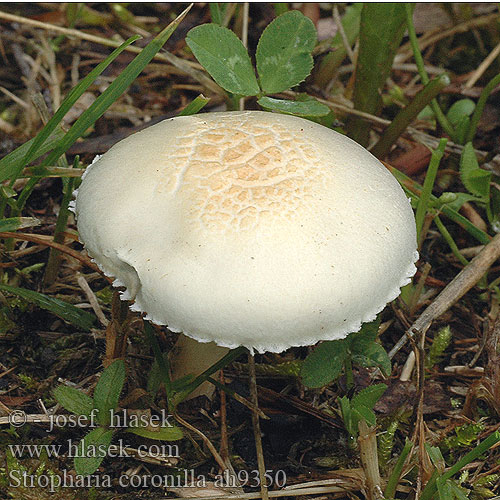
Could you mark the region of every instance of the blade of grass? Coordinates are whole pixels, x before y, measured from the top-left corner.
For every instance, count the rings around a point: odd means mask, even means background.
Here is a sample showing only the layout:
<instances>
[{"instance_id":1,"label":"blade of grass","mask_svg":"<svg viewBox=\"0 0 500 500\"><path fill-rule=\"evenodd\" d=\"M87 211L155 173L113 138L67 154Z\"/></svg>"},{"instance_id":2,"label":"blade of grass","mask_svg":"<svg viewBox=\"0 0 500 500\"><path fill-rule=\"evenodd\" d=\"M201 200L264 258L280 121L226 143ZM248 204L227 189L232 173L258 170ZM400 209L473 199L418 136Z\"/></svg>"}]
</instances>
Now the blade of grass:
<instances>
[{"instance_id":1,"label":"blade of grass","mask_svg":"<svg viewBox=\"0 0 500 500\"><path fill-rule=\"evenodd\" d=\"M364 2L361 12L358 55L355 72L355 84L353 96L354 109L372 114L378 114L383 104L381 96L381 92L390 73L395 55L405 30L405 10L403 4L393 3L368 3ZM369 137L370 128L357 116L350 116L347 122L346 129L348 135L362 145L367 145Z\"/></svg>"},{"instance_id":2,"label":"blade of grass","mask_svg":"<svg viewBox=\"0 0 500 500\"><path fill-rule=\"evenodd\" d=\"M43 162L41 166L54 165L57 160L90 126L94 124L131 84L167 41L191 8L191 3L184 11L148 44L113 82L94 102L77 120L59 143ZM34 186L33 183L28 183L18 199L18 210L22 209L25 202Z\"/></svg>"},{"instance_id":3,"label":"blade of grass","mask_svg":"<svg viewBox=\"0 0 500 500\"><path fill-rule=\"evenodd\" d=\"M407 458L413 447L413 443L407 439L405 443L404 447L400 454L395 466L388 480L384 493L384 497L388 499L394 498L396 491L397 486L399 482L403 468Z\"/></svg>"},{"instance_id":4,"label":"blade of grass","mask_svg":"<svg viewBox=\"0 0 500 500\"><path fill-rule=\"evenodd\" d=\"M315 84L324 89L336 75L338 69L347 55L347 52L339 32L331 39L330 46L330 52L323 57L314 76ZM359 33L361 10L363 6L362 1L348 6L342 19L342 25L349 44L353 44Z\"/></svg>"},{"instance_id":5,"label":"blade of grass","mask_svg":"<svg viewBox=\"0 0 500 500\"><path fill-rule=\"evenodd\" d=\"M500 441L500 432L496 431L486 438L478 445L455 464L442 474L439 476L443 482L449 479L459 472L461 469L477 459L493 446ZM437 488L436 479L431 479L422 492L420 500L431 500L436 492Z\"/></svg>"},{"instance_id":6,"label":"blade of grass","mask_svg":"<svg viewBox=\"0 0 500 500\"><path fill-rule=\"evenodd\" d=\"M94 325L95 321L95 317L91 314L59 299L42 294L28 289L15 287L7 285L0 284L0 290L20 297L35 304L39 307L47 310L66 321L76 326L85 331L89 331Z\"/></svg>"},{"instance_id":7,"label":"blade of grass","mask_svg":"<svg viewBox=\"0 0 500 500\"><path fill-rule=\"evenodd\" d=\"M23 160L36 138L33 138L17 148L0 160L0 183L12 177L16 170L18 165L23 164ZM60 128L56 128L52 134L38 149L35 156L31 160L36 160L37 158L51 150L57 145L64 136L64 131Z\"/></svg>"},{"instance_id":8,"label":"blade of grass","mask_svg":"<svg viewBox=\"0 0 500 500\"><path fill-rule=\"evenodd\" d=\"M413 7L411 3L405 3L406 22L408 31L408 34L413 51L415 60L420 77L423 84L426 85L429 83L429 78L425 69L425 65L418 44L417 36L413 22ZM436 99L433 99L430 104L436 118L445 132L452 138L453 142L458 142L456 139L456 135L455 131L442 111Z\"/></svg>"},{"instance_id":9,"label":"blade of grass","mask_svg":"<svg viewBox=\"0 0 500 500\"><path fill-rule=\"evenodd\" d=\"M421 248L422 242L422 230L424 223L425 216L427 212L429 202L432 192L440 162L443 156L448 139L444 138L440 140L437 150L433 151L424 182L421 194L418 203L415 217L416 221L418 247Z\"/></svg>"},{"instance_id":10,"label":"blade of grass","mask_svg":"<svg viewBox=\"0 0 500 500\"><path fill-rule=\"evenodd\" d=\"M416 94L411 102L397 114L389 126L383 132L379 140L371 150L371 153L378 158L384 158L389 152L392 146L404 131L417 116L439 93L443 88L450 84L450 80L447 74L443 74L432 80L427 84Z\"/></svg>"},{"instance_id":11,"label":"blade of grass","mask_svg":"<svg viewBox=\"0 0 500 500\"><path fill-rule=\"evenodd\" d=\"M207 98L202 94L200 94L180 112L179 112L178 116L187 116L195 114L199 112L211 99Z\"/></svg>"},{"instance_id":12,"label":"blade of grass","mask_svg":"<svg viewBox=\"0 0 500 500\"><path fill-rule=\"evenodd\" d=\"M87 89L93 84L96 79L125 49L129 45L141 38L138 34L129 39L116 49L103 61L99 64L69 92L66 98L58 109L42 130L38 133L25 156L17 167L16 172L11 175L11 181L15 180L19 175L25 165L27 165L37 156L38 150L45 142L70 109Z\"/></svg>"},{"instance_id":13,"label":"blade of grass","mask_svg":"<svg viewBox=\"0 0 500 500\"><path fill-rule=\"evenodd\" d=\"M7 218L0 221L0 232L9 231L14 231L20 229L36 226L40 224L40 220L36 218L28 217L15 217L11 218Z\"/></svg>"}]
</instances>

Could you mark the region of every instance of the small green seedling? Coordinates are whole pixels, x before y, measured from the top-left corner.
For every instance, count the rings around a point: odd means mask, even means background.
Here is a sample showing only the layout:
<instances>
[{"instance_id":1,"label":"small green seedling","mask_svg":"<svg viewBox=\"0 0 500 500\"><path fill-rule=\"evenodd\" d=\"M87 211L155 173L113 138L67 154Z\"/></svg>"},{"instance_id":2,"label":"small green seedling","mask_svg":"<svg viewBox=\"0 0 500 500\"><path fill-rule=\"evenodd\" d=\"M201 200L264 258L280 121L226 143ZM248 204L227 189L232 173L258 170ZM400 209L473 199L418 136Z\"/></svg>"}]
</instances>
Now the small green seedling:
<instances>
[{"instance_id":1,"label":"small green seedling","mask_svg":"<svg viewBox=\"0 0 500 500\"><path fill-rule=\"evenodd\" d=\"M351 399L346 396L339 398L340 408L343 421L349 436L349 445L356 449L359 430L359 424L363 419L369 427L374 427L376 424L376 418L373 409L375 405L387 388L386 384L378 384L367 387L361 391Z\"/></svg>"},{"instance_id":2,"label":"small green seedling","mask_svg":"<svg viewBox=\"0 0 500 500\"><path fill-rule=\"evenodd\" d=\"M72 413L81 417L89 423L93 423L95 418L96 427L89 432L79 443L74 459L74 464L77 474L86 475L93 474L98 468L108 453L113 436L118 429L113 422L118 406L119 399L125 380L125 365L123 360L116 360L104 370L96 386L93 398L78 389L66 386L59 386L54 391L54 396L59 404ZM159 427L157 431L151 430L144 426L129 426L126 431L150 439L171 441L180 439L184 436L179 428L171 425Z\"/></svg>"}]
</instances>

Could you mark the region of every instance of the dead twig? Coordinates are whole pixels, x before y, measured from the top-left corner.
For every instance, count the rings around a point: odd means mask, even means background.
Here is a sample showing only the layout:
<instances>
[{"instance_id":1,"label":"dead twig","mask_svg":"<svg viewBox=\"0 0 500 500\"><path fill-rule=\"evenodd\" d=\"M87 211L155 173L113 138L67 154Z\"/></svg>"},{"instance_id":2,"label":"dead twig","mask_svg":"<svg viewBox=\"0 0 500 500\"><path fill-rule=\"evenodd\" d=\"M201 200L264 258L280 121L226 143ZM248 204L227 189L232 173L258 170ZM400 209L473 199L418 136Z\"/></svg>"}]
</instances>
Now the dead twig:
<instances>
[{"instance_id":1,"label":"dead twig","mask_svg":"<svg viewBox=\"0 0 500 500\"><path fill-rule=\"evenodd\" d=\"M269 498L267 484L265 463L263 454L262 439L260 427L259 415L256 411L252 411L252 421L254 433L257 457L260 485L261 496L262 500L268 500ZM249 352L248 356L249 378L249 384L251 399L251 401L255 407L258 407L258 398L255 367L255 361L253 353Z\"/></svg>"},{"instance_id":2,"label":"dead twig","mask_svg":"<svg viewBox=\"0 0 500 500\"><path fill-rule=\"evenodd\" d=\"M100 274L111 283L113 280L105 276L103 272L89 258L70 248L65 245L56 243L52 241L52 237L48 236L13 232L0 232L0 238L10 238L27 241L57 249L58 250L72 257Z\"/></svg>"},{"instance_id":3,"label":"dead twig","mask_svg":"<svg viewBox=\"0 0 500 500\"><path fill-rule=\"evenodd\" d=\"M424 311L407 331L404 336L400 338L393 348L389 353L391 360L398 351L405 345L409 338L413 338L417 331L420 335L425 335L432 322L451 307L455 303L476 284L487 271L492 264L500 257L500 233L494 237L468 265L446 286L436 298Z\"/></svg>"}]
</instances>

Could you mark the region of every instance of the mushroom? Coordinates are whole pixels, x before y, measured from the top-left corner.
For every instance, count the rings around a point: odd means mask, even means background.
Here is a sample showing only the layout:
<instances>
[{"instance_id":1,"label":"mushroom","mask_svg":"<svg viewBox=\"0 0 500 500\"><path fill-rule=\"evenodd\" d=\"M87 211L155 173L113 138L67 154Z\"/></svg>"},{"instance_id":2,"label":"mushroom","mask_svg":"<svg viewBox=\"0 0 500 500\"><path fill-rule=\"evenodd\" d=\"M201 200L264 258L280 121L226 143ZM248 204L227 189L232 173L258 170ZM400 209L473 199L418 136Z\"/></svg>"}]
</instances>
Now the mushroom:
<instances>
[{"instance_id":1,"label":"mushroom","mask_svg":"<svg viewBox=\"0 0 500 500\"><path fill-rule=\"evenodd\" d=\"M76 197L75 208L80 239L102 271L116 278L114 285L127 287L121 298L133 300L132 310L146 312L146 319L202 342L212 342L227 348L246 346L249 350L279 352L293 346L313 345L320 340L338 339L360 329L362 323L371 321L414 275L417 256L415 220L410 203L397 181L372 154L349 138L317 123L293 116L259 111L219 112L167 119L119 142L88 168Z\"/></svg>"}]
</instances>

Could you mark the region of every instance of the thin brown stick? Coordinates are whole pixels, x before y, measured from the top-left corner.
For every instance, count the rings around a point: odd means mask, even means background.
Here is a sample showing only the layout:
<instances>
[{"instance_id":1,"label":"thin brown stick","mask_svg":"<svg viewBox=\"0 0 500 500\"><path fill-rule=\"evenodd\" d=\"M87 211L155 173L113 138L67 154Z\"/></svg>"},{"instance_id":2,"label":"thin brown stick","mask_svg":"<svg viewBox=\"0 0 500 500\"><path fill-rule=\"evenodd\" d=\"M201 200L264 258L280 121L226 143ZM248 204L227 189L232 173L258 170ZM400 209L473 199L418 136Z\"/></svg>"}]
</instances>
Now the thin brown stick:
<instances>
[{"instance_id":1,"label":"thin brown stick","mask_svg":"<svg viewBox=\"0 0 500 500\"><path fill-rule=\"evenodd\" d=\"M255 441L258 465L260 484L261 496L262 500L268 500L269 496L266 481L265 470L266 472L263 454L262 439L260 427L259 416L254 410L252 413L252 421L254 432ZM253 353L249 352L248 356L249 374L249 384L251 401L255 407L258 407L258 398L255 367L255 361Z\"/></svg>"},{"instance_id":2,"label":"thin brown stick","mask_svg":"<svg viewBox=\"0 0 500 500\"><path fill-rule=\"evenodd\" d=\"M226 393L222 390L220 390L220 425L221 433L220 454L223 460L227 463L229 456L229 446L227 422L227 414L226 397ZM221 385L225 383L223 369L221 369L219 375Z\"/></svg>"},{"instance_id":3,"label":"thin brown stick","mask_svg":"<svg viewBox=\"0 0 500 500\"><path fill-rule=\"evenodd\" d=\"M445 312L476 284L487 271L492 264L500 257L500 233L494 237L468 265L446 286L436 298L422 313L408 330L403 337L402 336L389 353L391 359L406 343L417 332L422 335L426 333L433 321Z\"/></svg>"},{"instance_id":4,"label":"thin brown stick","mask_svg":"<svg viewBox=\"0 0 500 500\"><path fill-rule=\"evenodd\" d=\"M199 436L203 441L211 453L221 470L224 471L228 469L222 458L210 440L205 434L195 427L186 421L175 412L174 417L179 423Z\"/></svg>"},{"instance_id":5,"label":"thin brown stick","mask_svg":"<svg viewBox=\"0 0 500 500\"><path fill-rule=\"evenodd\" d=\"M482 62L478 67L473 73L466 83L464 88L468 89L473 87L474 85L481 77L488 68L494 61L500 53L500 42Z\"/></svg>"},{"instance_id":6,"label":"thin brown stick","mask_svg":"<svg viewBox=\"0 0 500 500\"><path fill-rule=\"evenodd\" d=\"M0 232L0 238L8 239L9 238L32 242L40 245L44 245L58 250L72 257L88 267L101 274L106 279L111 282L112 280L104 275L104 274L89 258L70 248L65 245L56 243L52 241L52 237L43 235L36 235L24 233L10 232Z\"/></svg>"}]
</instances>

